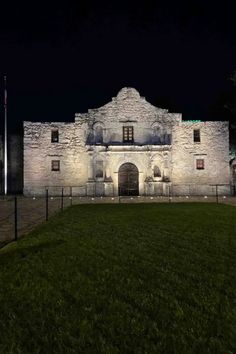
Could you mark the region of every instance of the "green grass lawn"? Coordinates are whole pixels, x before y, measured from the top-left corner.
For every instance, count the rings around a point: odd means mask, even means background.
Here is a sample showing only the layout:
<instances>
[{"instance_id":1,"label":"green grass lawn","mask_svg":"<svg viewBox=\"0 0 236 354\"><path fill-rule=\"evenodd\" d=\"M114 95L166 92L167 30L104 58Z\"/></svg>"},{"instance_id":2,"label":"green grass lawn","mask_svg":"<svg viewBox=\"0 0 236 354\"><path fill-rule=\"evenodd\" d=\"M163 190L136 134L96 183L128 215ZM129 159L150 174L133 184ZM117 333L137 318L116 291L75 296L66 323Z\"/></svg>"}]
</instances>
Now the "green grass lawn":
<instances>
[{"instance_id":1,"label":"green grass lawn","mask_svg":"<svg viewBox=\"0 0 236 354\"><path fill-rule=\"evenodd\" d=\"M117 204L115 205L86 205L74 206L57 215L23 239L2 249L0 253L0 354L39 353L165 353L195 354L236 353L236 208L226 205L204 204Z\"/></svg>"}]
</instances>

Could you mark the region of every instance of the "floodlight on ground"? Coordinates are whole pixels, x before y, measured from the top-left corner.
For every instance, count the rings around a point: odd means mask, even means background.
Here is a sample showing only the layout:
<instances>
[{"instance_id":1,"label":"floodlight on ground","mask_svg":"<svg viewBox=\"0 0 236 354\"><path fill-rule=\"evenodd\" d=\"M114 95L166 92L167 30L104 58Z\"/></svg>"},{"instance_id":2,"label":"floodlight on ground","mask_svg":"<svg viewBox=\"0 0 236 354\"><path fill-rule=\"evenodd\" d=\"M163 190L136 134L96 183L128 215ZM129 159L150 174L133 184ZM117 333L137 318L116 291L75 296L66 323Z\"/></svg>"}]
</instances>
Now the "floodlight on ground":
<instances>
[{"instance_id":1,"label":"floodlight on ground","mask_svg":"<svg viewBox=\"0 0 236 354\"><path fill-rule=\"evenodd\" d=\"M111 200L114 200L114 198L111 198Z\"/></svg>"},{"instance_id":2,"label":"floodlight on ground","mask_svg":"<svg viewBox=\"0 0 236 354\"><path fill-rule=\"evenodd\" d=\"M224 200L226 197L227 196L223 196Z\"/></svg>"},{"instance_id":3,"label":"floodlight on ground","mask_svg":"<svg viewBox=\"0 0 236 354\"><path fill-rule=\"evenodd\" d=\"M31 198L34 200L37 198L35 197Z\"/></svg>"},{"instance_id":4,"label":"floodlight on ground","mask_svg":"<svg viewBox=\"0 0 236 354\"><path fill-rule=\"evenodd\" d=\"M51 197L49 198L52 200L55 198Z\"/></svg>"},{"instance_id":5,"label":"floodlight on ground","mask_svg":"<svg viewBox=\"0 0 236 354\"><path fill-rule=\"evenodd\" d=\"M153 197L150 197L151 200L153 200Z\"/></svg>"},{"instance_id":6,"label":"floodlight on ground","mask_svg":"<svg viewBox=\"0 0 236 354\"><path fill-rule=\"evenodd\" d=\"M91 198L91 200L94 200L94 198Z\"/></svg>"},{"instance_id":7,"label":"floodlight on ground","mask_svg":"<svg viewBox=\"0 0 236 354\"><path fill-rule=\"evenodd\" d=\"M204 198L209 198L206 196L204 196Z\"/></svg>"},{"instance_id":8,"label":"floodlight on ground","mask_svg":"<svg viewBox=\"0 0 236 354\"><path fill-rule=\"evenodd\" d=\"M186 196L187 200L189 197L190 196Z\"/></svg>"}]
</instances>

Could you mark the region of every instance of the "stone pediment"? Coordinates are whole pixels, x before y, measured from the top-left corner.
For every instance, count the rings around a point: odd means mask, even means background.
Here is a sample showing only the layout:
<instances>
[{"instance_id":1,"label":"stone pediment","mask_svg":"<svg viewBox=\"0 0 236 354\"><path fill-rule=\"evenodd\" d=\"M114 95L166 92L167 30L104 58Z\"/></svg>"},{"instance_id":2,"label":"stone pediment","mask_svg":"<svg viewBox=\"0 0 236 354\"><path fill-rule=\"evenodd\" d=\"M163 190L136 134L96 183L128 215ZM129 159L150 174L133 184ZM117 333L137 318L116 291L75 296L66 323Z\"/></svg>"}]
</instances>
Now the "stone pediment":
<instances>
[{"instance_id":1,"label":"stone pediment","mask_svg":"<svg viewBox=\"0 0 236 354\"><path fill-rule=\"evenodd\" d=\"M135 88L129 87L124 87L118 92L117 96L113 97L111 101L104 105L98 108L94 109L89 109L87 114L76 114L76 120L83 118L88 120L92 122L97 121L105 122L107 121L112 122L110 121L128 122L136 122L140 121L143 122L158 121L167 123L168 122L175 121L180 119L179 114L169 113L167 109L159 108L146 101L145 97L140 96L139 92Z\"/></svg>"},{"instance_id":2,"label":"stone pediment","mask_svg":"<svg viewBox=\"0 0 236 354\"><path fill-rule=\"evenodd\" d=\"M117 96L112 98L112 101L117 103L119 105L128 105L133 103L134 104L139 104L142 106L146 106L146 108L148 108L153 111L154 110L160 114L164 114L168 113L168 110L166 109L159 108L146 101L145 97L140 96L139 92L134 88L130 87L124 87L118 92Z\"/></svg>"},{"instance_id":3,"label":"stone pediment","mask_svg":"<svg viewBox=\"0 0 236 354\"><path fill-rule=\"evenodd\" d=\"M96 111L102 111L116 106L120 109L122 110L122 107L132 106L132 105L136 107L141 106L139 107L144 107L149 110L157 112L161 114L165 114L169 112L167 111L169 110L156 107L147 101L146 101L145 97L140 96L140 94L135 88L129 87L124 87L118 92L117 96L113 97L112 96L112 101L111 101L97 109L90 109L89 112Z\"/></svg>"}]
</instances>

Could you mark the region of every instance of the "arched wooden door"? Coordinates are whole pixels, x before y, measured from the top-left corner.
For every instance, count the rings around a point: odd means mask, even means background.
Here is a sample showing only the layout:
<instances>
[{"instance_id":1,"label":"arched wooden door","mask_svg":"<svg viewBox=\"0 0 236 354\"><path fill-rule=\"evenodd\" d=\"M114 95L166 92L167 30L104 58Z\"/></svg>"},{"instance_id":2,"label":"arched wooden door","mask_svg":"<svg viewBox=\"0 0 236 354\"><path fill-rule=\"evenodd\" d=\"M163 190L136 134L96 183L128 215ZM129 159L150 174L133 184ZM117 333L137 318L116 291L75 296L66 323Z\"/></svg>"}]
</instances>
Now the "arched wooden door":
<instances>
[{"instance_id":1,"label":"arched wooden door","mask_svg":"<svg viewBox=\"0 0 236 354\"><path fill-rule=\"evenodd\" d=\"M119 195L124 196L135 196L139 195L139 173L137 168L134 164L130 163L125 163L119 168L118 175L118 187Z\"/></svg>"}]
</instances>

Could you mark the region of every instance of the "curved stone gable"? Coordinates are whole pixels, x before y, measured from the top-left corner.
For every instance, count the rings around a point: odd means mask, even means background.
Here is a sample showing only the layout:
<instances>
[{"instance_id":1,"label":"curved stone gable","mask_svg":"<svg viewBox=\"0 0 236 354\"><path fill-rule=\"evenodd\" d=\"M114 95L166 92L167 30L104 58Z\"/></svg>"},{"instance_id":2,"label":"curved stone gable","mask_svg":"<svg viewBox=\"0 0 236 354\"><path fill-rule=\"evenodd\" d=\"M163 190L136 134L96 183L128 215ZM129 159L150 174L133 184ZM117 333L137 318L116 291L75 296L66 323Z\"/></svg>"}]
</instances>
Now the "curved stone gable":
<instances>
[{"instance_id":1,"label":"curved stone gable","mask_svg":"<svg viewBox=\"0 0 236 354\"><path fill-rule=\"evenodd\" d=\"M138 100L140 99L140 95L138 91L134 88L128 87L123 87L118 93L116 99L117 97L117 100L134 99Z\"/></svg>"},{"instance_id":2,"label":"curved stone gable","mask_svg":"<svg viewBox=\"0 0 236 354\"><path fill-rule=\"evenodd\" d=\"M133 121L140 122L152 122L157 121L164 124L169 124L173 123L180 122L182 118L181 114L175 113L169 113L167 109L164 109L156 107L147 101L144 97L140 96L139 92L135 88L123 87L118 93L116 97L113 97L111 101L104 105L99 108L91 109L88 110L88 113L75 115L75 122L83 121L84 120L89 121L91 125L97 122L95 121L108 122L118 122L116 121L125 122Z\"/></svg>"}]
</instances>

